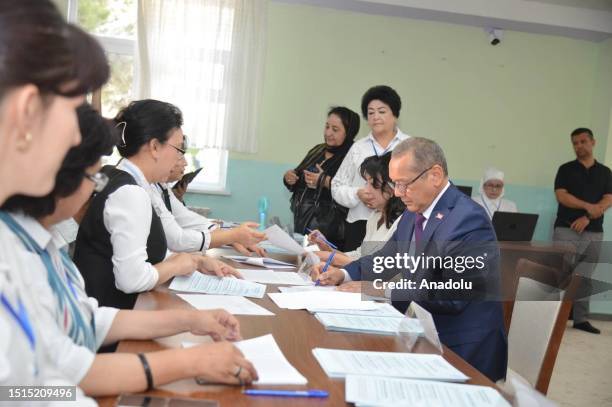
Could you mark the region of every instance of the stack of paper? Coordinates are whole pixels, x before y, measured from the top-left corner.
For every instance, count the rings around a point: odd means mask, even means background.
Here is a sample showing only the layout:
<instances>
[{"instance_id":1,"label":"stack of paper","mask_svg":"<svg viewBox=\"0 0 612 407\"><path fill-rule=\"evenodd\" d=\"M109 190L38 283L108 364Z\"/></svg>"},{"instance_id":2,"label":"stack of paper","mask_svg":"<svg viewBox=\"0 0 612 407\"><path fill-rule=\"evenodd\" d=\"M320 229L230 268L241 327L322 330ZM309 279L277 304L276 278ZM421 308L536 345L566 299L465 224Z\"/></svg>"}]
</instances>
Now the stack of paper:
<instances>
[{"instance_id":1,"label":"stack of paper","mask_svg":"<svg viewBox=\"0 0 612 407\"><path fill-rule=\"evenodd\" d=\"M217 295L193 294L176 294L181 298L197 309L205 310L221 308L235 315L264 315L273 316L275 314L247 299L239 296Z\"/></svg>"},{"instance_id":2,"label":"stack of paper","mask_svg":"<svg viewBox=\"0 0 612 407\"><path fill-rule=\"evenodd\" d=\"M292 272L285 272L268 270L250 269L238 269L238 271L242 276L244 280L266 284L283 284L288 285L309 286L314 284L308 275Z\"/></svg>"},{"instance_id":3,"label":"stack of paper","mask_svg":"<svg viewBox=\"0 0 612 407\"><path fill-rule=\"evenodd\" d=\"M195 272L190 275L180 276L176 276L172 281L169 288L176 291L212 294L229 295L244 296L258 298L263 298L266 287L265 285L242 280L231 277L220 278L215 276L205 275L198 272Z\"/></svg>"},{"instance_id":4,"label":"stack of paper","mask_svg":"<svg viewBox=\"0 0 612 407\"><path fill-rule=\"evenodd\" d=\"M336 291L304 291L300 292L268 293L268 296L275 302L278 307L288 309L305 309L317 306L329 309L374 309L379 307L379 304L371 301L361 301L361 294Z\"/></svg>"},{"instance_id":5,"label":"stack of paper","mask_svg":"<svg viewBox=\"0 0 612 407\"><path fill-rule=\"evenodd\" d=\"M254 366L260 379L252 384L262 385L305 385L308 381L299 371L292 366L281 351L272 334L246 340L233 343ZM197 345L196 343L188 342L183 342L183 347L188 347Z\"/></svg>"},{"instance_id":6,"label":"stack of paper","mask_svg":"<svg viewBox=\"0 0 612 407\"><path fill-rule=\"evenodd\" d=\"M328 376L334 378L343 378L350 374L431 380L458 382L466 382L469 378L454 367L439 355L390 352L357 351L316 348L311 351Z\"/></svg>"},{"instance_id":7,"label":"stack of paper","mask_svg":"<svg viewBox=\"0 0 612 407\"><path fill-rule=\"evenodd\" d=\"M363 333L389 335L394 335L399 332L419 335L423 335L423 328L417 319L404 317L387 317L339 314L329 313L316 313L315 316L327 330L344 332Z\"/></svg>"},{"instance_id":8,"label":"stack of paper","mask_svg":"<svg viewBox=\"0 0 612 407\"><path fill-rule=\"evenodd\" d=\"M295 265L270 258L264 257L253 257L233 255L226 255L222 257L241 263L247 264L260 267L268 267L278 269L294 269Z\"/></svg>"},{"instance_id":9,"label":"stack of paper","mask_svg":"<svg viewBox=\"0 0 612 407\"><path fill-rule=\"evenodd\" d=\"M387 303L377 303L379 304L377 308L369 310L349 309L330 309L322 308L317 306L306 308L311 313L330 313L352 315L361 315L371 317L392 317L401 318L405 316L391 305ZM321 288L328 288L326 287L318 287ZM332 287L333 290L336 287Z\"/></svg>"},{"instance_id":10,"label":"stack of paper","mask_svg":"<svg viewBox=\"0 0 612 407\"><path fill-rule=\"evenodd\" d=\"M510 407L509 403L494 388L482 386L407 379L397 379L381 377L347 375L345 386L345 401L360 406L401 406L454 407Z\"/></svg>"}]
</instances>

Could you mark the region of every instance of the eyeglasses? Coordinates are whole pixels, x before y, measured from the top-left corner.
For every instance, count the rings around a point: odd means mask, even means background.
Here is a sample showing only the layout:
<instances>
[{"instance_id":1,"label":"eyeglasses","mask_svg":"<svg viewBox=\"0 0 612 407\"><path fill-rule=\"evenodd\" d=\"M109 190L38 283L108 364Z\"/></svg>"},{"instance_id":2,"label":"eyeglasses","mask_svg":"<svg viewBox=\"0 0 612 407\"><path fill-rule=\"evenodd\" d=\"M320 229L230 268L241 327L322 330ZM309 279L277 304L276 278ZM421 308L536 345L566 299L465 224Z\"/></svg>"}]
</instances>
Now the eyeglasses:
<instances>
[{"instance_id":1,"label":"eyeglasses","mask_svg":"<svg viewBox=\"0 0 612 407\"><path fill-rule=\"evenodd\" d=\"M185 155L186 151L185 149L174 146L173 144L167 143L169 145L175 149L179 154L181 157ZM182 147L184 147L183 145Z\"/></svg>"},{"instance_id":2,"label":"eyeglasses","mask_svg":"<svg viewBox=\"0 0 612 407\"><path fill-rule=\"evenodd\" d=\"M395 190L396 190L401 194L403 195L406 191L409 186L413 184L422 177L425 173L433 168L433 166L430 167L424 170L413 179L410 181L405 183L403 182L388 182L388 185Z\"/></svg>"},{"instance_id":3,"label":"eyeglasses","mask_svg":"<svg viewBox=\"0 0 612 407\"><path fill-rule=\"evenodd\" d=\"M84 173L84 176L95 184L94 189L95 192L101 192L109 182L109 179L107 175L101 172L96 172L98 173L92 174Z\"/></svg>"}]
</instances>

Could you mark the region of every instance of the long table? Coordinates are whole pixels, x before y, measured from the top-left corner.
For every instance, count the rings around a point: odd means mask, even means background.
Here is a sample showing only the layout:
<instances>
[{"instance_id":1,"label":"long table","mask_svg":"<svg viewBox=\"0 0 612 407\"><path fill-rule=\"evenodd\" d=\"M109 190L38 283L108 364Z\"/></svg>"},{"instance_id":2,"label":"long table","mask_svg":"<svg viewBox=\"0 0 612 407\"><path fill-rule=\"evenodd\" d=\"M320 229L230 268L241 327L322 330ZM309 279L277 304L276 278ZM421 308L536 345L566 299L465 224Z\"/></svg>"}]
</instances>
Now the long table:
<instances>
[{"instance_id":1,"label":"long table","mask_svg":"<svg viewBox=\"0 0 612 407\"><path fill-rule=\"evenodd\" d=\"M218 401L221 406L285 406L290 402L292 407L321 405L332 406L345 406L344 381L329 378L321 368L310 351L316 347L356 350L426 353L437 353L436 349L424 339L419 339L411 349L400 337L364 334L329 332L311 315L306 310L290 310L278 308L267 295L260 299L249 299L276 314L273 316L236 316L241 324L242 336L246 339L272 333L276 341L289 362L308 379L308 386L273 386L280 389L323 389L330 393L329 398L321 400L313 399L291 398L252 397L243 395L240 387L220 385L199 385L193 380L184 380L158 388L146 394L153 396L169 396L194 398ZM153 291L140 294L134 309L144 310L189 309L189 305L164 286ZM124 341L119 344L118 351L134 353L155 351L179 345L183 335L156 341ZM469 384L481 385L495 387L494 383L445 346L443 357L470 378ZM117 400L114 396L97 399L101 406L113 406ZM222 250L215 250L210 253L217 256L229 252ZM277 292L277 286L268 285L267 292ZM232 263L236 268L250 268L245 265ZM281 256L273 256L282 260Z\"/></svg>"}]
</instances>

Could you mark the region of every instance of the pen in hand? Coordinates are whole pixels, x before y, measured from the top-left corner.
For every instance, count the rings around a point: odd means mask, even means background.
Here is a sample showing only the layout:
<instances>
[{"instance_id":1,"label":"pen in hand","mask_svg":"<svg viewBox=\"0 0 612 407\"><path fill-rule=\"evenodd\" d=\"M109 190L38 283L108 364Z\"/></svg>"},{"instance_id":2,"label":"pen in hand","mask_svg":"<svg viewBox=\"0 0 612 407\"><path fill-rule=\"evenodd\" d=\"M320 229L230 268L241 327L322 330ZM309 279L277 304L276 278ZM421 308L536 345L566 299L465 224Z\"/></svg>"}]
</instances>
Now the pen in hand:
<instances>
[{"instance_id":1,"label":"pen in hand","mask_svg":"<svg viewBox=\"0 0 612 407\"><path fill-rule=\"evenodd\" d=\"M335 255L336 251L334 249L330 255L327 260L321 272L321 274L325 273L329 267ZM321 280L317 279L315 285L315 286L319 286L320 285L320 281Z\"/></svg>"}]
</instances>

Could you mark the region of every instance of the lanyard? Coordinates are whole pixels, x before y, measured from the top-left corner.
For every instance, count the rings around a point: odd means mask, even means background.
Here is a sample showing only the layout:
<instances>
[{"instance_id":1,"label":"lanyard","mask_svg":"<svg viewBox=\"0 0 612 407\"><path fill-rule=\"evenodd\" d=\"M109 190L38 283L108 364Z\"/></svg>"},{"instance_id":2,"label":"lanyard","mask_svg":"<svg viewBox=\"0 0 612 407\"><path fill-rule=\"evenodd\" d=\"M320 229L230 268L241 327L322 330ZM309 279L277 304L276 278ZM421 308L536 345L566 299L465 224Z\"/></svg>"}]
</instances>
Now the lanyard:
<instances>
[{"instance_id":1,"label":"lanyard","mask_svg":"<svg viewBox=\"0 0 612 407\"><path fill-rule=\"evenodd\" d=\"M0 217L7 225L20 239L28 251L38 254L47 271L47 276L49 284L59 303L59 310L64 312L63 318L65 322L69 314L73 319L74 323L68 328L68 334L77 344L86 346L91 350L95 352L97 347L95 337L95 322L92 314L89 327L84 316L79 308L78 303L77 294L72 282L70 273L74 279L75 270L71 267L66 255L62 255L62 263L66 272L64 279L60 278L60 274L55 267L48 251L41 248L26 231L11 217L7 213L0 211Z\"/></svg>"},{"instance_id":2,"label":"lanyard","mask_svg":"<svg viewBox=\"0 0 612 407\"><path fill-rule=\"evenodd\" d=\"M490 210L481 193L481 200L490 218L492 218L493 215ZM502 201L501 198L497 206L497 207L493 212L499 211L500 206L501 206Z\"/></svg>"},{"instance_id":3,"label":"lanyard","mask_svg":"<svg viewBox=\"0 0 612 407\"><path fill-rule=\"evenodd\" d=\"M383 155L387 153L389 150L393 148L393 145L395 141L395 139L391 140L391 141L387 148L380 154L378 154L378 152L374 143L372 139L369 139L370 142L375 155L378 157Z\"/></svg>"},{"instance_id":4,"label":"lanyard","mask_svg":"<svg viewBox=\"0 0 612 407\"><path fill-rule=\"evenodd\" d=\"M18 298L18 304L17 311L13 306L3 292L0 296L0 300L9 313L17 322L27 337L30 344L31 349L34 350L35 348L35 334L26 309L21 300L21 298Z\"/></svg>"}]
</instances>

